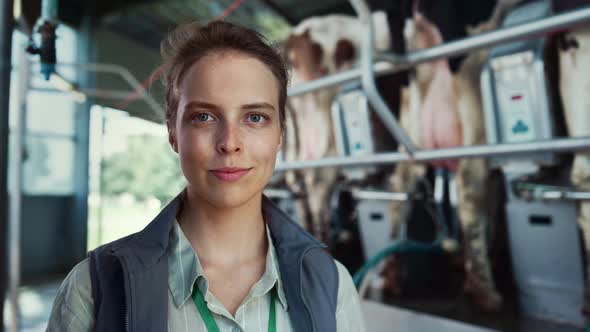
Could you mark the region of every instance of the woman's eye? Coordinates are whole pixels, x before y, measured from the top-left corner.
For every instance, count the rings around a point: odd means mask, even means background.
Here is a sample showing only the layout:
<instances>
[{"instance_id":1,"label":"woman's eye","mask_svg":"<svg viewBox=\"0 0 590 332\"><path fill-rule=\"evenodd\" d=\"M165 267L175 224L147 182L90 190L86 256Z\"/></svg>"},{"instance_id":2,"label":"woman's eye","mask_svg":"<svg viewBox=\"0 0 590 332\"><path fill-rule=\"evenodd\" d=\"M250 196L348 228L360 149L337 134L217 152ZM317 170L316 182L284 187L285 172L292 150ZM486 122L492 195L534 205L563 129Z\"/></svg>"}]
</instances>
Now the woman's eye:
<instances>
[{"instance_id":1,"label":"woman's eye","mask_svg":"<svg viewBox=\"0 0 590 332\"><path fill-rule=\"evenodd\" d=\"M210 114L206 113L198 113L194 118L194 120L200 122L204 122L211 121L213 118Z\"/></svg>"},{"instance_id":2,"label":"woman's eye","mask_svg":"<svg viewBox=\"0 0 590 332\"><path fill-rule=\"evenodd\" d=\"M263 115L254 113L256 114L250 114L248 117L249 121L255 123L260 123L264 121L265 119Z\"/></svg>"}]
</instances>

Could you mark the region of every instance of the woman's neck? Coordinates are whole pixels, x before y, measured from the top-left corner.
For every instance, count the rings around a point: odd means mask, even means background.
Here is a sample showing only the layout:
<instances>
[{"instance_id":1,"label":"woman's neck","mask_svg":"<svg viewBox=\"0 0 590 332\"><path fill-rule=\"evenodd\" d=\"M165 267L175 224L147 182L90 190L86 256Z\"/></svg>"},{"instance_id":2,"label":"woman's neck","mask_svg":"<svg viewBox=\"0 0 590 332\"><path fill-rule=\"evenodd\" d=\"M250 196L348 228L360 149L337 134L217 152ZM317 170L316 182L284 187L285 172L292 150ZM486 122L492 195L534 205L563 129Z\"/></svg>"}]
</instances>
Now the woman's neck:
<instances>
[{"instance_id":1,"label":"woman's neck","mask_svg":"<svg viewBox=\"0 0 590 332\"><path fill-rule=\"evenodd\" d=\"M183 231L198 255L202 266L213 265L224 267L232 267L257 260L266 255L267 247L266 231L261 208L261 195L255 197L239 207L221 209L213 206L199 197L187 190L186 200L182 211L179 217L179 223Z\"/></svg>"}]
</instances>

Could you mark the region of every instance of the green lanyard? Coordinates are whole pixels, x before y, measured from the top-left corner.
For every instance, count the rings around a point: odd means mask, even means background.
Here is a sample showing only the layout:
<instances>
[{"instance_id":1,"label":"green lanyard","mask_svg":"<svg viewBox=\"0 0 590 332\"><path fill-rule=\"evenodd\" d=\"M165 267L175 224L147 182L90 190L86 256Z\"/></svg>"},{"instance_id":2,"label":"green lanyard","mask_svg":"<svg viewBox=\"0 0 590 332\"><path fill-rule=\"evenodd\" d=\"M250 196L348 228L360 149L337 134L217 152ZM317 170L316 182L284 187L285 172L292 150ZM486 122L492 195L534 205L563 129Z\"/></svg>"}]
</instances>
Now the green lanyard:
<instances>
[{"instance_id":1,"label":"green lanyard","mask_svg":"<svg viewBox=\"0 0 590 332\"><path fill-rule=\"evenodd\" d=\"M193 299L209 332L219 332L219 329L213 317L204 300L204 298L199 288L195 284L194 288L197 290L193 292ZM268 332L276 332L276 323L275 300L275 294L274 289L271 292L271 296L269 312L268 328Z\"/></svg>"}]
</instances>

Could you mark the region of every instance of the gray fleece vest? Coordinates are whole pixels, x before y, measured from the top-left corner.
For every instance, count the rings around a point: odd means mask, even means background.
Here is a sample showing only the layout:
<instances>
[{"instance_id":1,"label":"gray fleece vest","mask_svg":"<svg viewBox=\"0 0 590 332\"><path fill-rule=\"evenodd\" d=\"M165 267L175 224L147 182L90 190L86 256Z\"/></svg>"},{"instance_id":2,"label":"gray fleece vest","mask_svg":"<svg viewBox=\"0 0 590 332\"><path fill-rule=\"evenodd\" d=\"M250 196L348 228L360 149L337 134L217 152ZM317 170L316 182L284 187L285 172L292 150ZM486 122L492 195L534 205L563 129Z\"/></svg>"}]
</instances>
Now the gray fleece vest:
<instances>
[{"instance_id":1,"label":"gray fleece vest","mask_svg":"<svg viewBox=\"0 0 590 332\"><path fill-rule=\"evenodd\" d=\"M144 230L100 247L89 253L92 285L92 294L95 306L95 331L161 332L167 331L168 311L168 265L167 252L169 235L182 202L180 195L167 205L161 212ZM325 245L321 244L294 222L267 198L263 197L262 207L265 220L268 224L276 251L282 281L288 304L288 313L295 332L325 332L336 331L336 320L335 316L338 290L338 273L332 258L325 250Z\"/></svg>"}]
</instances>

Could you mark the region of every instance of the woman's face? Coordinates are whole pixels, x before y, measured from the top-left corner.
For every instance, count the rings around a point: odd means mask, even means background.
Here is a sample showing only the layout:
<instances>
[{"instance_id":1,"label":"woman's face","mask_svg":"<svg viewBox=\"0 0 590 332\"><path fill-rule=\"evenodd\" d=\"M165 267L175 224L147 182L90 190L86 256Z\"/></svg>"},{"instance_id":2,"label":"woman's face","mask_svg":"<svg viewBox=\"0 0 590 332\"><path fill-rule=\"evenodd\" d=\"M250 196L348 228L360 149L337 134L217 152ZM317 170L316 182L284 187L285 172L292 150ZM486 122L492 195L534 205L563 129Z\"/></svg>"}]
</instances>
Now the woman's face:
<instances>
[{"instance_id":1,"label":"woman's face","mask_svg":"<svg viewBox=\"0 0 590 332\"><path fill-rule=\"evenodd\" d=\"M267 66L255 58L240 53L227 51L209 54L195 63L188 69L178 87L179 99L176 122L168 124L171 144L180 157L181 167L188 182L188 189L206 202L216 207L233 207L241 205L260 194L273 173L277 154L282 143L282 133L279 117L278 100L279 96L277 80Z\"/></svg>"}]
</instances>

